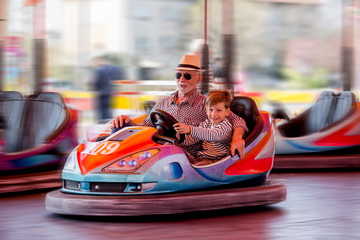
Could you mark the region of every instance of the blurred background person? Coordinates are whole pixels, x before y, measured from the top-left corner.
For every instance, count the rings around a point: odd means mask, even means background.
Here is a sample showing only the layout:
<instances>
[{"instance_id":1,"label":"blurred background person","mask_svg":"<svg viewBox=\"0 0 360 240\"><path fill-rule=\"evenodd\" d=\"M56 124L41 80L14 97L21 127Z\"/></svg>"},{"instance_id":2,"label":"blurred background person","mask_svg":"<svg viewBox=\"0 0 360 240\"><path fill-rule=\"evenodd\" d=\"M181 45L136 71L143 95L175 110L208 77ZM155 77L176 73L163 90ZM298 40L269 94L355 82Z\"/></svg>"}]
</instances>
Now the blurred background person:
<instances>
[{"instance_id":1,"label":"blurred background person","mask_svg":"<svg viewBox=\"0 0 360 240\"><path fill-rule=\"evenodd\" d=\"M97 92L96 101L96 107L97 117L100 123L101 122L111 119L112 117L111 105L112 87L111 85L113 80L121 80L125 78L124 70L121 67L111 64L108 59L104 56L94 57L93 62L94 69L93 78L93 86Z\"/></svg>"},{"instance_id":2,"label":"blurred background person","mask_svg":"<svg viewBox=\"0 0 360 240\"><path fill-rule=\"evenodd\" d=\"M218 82L221 82L223 80L224 74L224 69L223 62L221 58L222 57L215 57L214 61L212 65L214 80Z\"/></svg>"},{"instance_id":3,"label":"blurred background person","mask_svg":"<svg viewBox=\"0 0 360 240\"><path fill-rule=\"evenodd\" d=\"M190 43L189 48L190 55L191 54L195 55L200 58L201 66L202 70L205 70L203 64L203 59L204 47L205 43L204 39L195 39ZM208 87L208 91L209 91L216 88L214 85L214 76L212 68L213 63L209 62L206 77L205 76L205 72L203 72L203 83L204 81L208 82L209 86ZM203 88L202 84L199 84L198 88L200 92L201 92L206 95L207 94L206 87L205 88L205 89L201 89ZM210 50L208 53L208 58L210 54ZM205 92L202 91L205 90Z\"/></svg>"}]
</instances>

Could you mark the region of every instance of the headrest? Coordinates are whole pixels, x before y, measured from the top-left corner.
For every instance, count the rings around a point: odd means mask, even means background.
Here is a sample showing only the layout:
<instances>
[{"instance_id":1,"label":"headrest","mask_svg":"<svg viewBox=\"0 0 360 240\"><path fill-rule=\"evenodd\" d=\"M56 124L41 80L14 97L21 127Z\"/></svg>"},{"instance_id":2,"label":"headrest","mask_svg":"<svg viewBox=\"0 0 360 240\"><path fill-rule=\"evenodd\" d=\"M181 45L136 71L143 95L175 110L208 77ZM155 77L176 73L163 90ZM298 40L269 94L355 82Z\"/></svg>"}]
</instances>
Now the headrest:
<instances>
[{"instance_id":1,"label":"headrest","mask_svg":"<svg viewBox=\"0 0 360 240\"><path fill-rule=\"evenodd\" d=\"M234 97L231 106L231 111L233 112L244 119L250 132L254 127L256 123L256 117L261 114L260 113L254 100L248 97L242 96L238 97Z\"/></svg>"},{"instance_id":2,"label":"headrest","mask_svg":"<svg viewBox=\"0 0 360 240\"><path fill-rule=\"evenodd\" d=\"M66 106L61 95L59 93L53 92L41 92L36 98L36 100L42 100L51 102L56 103L64 107L66 107Z\"/></svg>"},{"instance_id":3,"label":"headrest","mask_svg":"<svg viewBox=\"0 0 360 240\"><path fill-rule=\"evenodd\" d=\"M22 97L21 93L16 91L4 91L0 92L0 100L11 99L21 99Z\"/></svg>"}]
</instances>

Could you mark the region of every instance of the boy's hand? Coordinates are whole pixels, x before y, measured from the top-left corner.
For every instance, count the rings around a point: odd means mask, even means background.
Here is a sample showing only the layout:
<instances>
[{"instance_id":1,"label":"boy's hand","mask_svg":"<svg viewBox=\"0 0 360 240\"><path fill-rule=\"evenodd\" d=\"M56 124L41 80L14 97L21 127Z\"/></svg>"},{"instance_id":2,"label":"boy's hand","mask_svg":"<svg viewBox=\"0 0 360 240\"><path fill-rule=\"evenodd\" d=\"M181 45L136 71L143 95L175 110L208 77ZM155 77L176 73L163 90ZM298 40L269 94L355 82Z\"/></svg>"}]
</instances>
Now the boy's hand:
<instances>
[{"instance_id":1,"label":"boy's hand","mask_svg":"<svg viewBox=\"0 0 360 240\"><path fill-rule=\"evenodd\" d=\"M182 123L177 123L173 125L174 128L177 133L182 134L186 134L190 133L190 126L186 125Z\"/></svg>"}]
</instances>

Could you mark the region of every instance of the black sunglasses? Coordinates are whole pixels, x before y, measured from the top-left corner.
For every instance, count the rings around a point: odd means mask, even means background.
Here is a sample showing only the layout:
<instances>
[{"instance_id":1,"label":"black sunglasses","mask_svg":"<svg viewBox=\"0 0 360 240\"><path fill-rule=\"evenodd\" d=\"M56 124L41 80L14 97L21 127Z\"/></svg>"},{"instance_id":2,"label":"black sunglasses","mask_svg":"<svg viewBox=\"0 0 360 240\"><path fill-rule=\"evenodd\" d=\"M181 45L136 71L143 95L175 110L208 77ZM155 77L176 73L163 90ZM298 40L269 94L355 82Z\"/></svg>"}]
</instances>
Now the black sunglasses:
<instances>
[{"instance_id":1,"label":"black sunglasses","mask_svg":"<svg viewBox=\"0 0 360 240\"><path fill-rule=\"evenodd\" d=\"M183 75L186 80L191 80L192 77L191 74L187 73L184 73ZM182 73L178 72L176 74L176 79L180 79L182 75Z\"/></svg>"}]
</instances>

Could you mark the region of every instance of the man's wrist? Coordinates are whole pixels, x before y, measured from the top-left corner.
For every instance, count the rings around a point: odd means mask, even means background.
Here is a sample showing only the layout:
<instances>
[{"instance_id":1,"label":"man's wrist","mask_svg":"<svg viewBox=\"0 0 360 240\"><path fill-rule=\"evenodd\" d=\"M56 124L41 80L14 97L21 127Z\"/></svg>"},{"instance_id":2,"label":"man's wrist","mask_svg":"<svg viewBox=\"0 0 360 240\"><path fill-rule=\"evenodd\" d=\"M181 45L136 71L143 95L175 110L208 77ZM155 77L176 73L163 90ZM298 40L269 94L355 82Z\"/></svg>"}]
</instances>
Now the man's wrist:
<instances>
[{"instance_id":1,"label":"man's wrist","mask_svg":"<svg viewBox=\"0 0 360 240\"><path fill-rule=\"evenodd\" d=\"M242 127L236 127L234 130L233 136L233 140L234 138L237 139L243 139L244 133L245 133L245 129Z\"/></svg>"}]
</instances>

